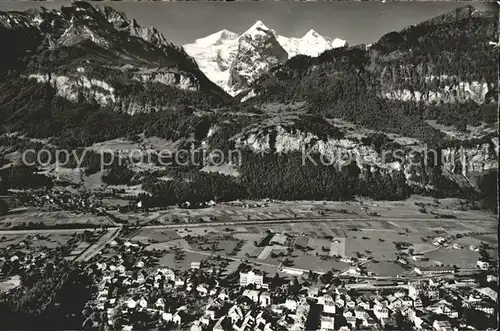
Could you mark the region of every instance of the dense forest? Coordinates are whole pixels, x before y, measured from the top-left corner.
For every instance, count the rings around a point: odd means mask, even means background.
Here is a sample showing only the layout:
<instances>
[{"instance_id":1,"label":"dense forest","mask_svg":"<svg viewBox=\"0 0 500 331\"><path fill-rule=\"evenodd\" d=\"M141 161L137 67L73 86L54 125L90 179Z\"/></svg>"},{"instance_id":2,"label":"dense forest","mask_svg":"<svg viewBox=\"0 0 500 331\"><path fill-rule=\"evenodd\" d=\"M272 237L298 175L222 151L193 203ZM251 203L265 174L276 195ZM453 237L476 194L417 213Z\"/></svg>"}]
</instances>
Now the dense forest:
<instances>
[{"instance_id":1,"label":"dense forest","mask_svg":"<svg viewBox=\"0 0 500 331\"><path fill-rule=\"evenodd\" d=\"M37 174L37 168L35 167L23 165L19 165L17 166L7 167L7 168L0 170L0 193L5 193L9 189L26 189L49 188L53 185L51 180L46 176L41 174Z\"/></svg>"},{"instance_id":2,"label":"dense forest","mask_svg":"<svg viewBox=\"0 0 500 331\"><path fill-rule=\"evenodd\" d=\"M210 200L223 201L241 198L258 199L269 198L287 200L350 200L357 196L363 196L378 200L398 200L407 198L413 193L431 195L438 198L451 196L476 199L475 192L465 191L445 177L438 166L412 170L414 174L423 172L423 176L411 177L417 182L409 187L403 171L390 172L379 170L373 172L366 166L360 170L355 161L343 166L322 164L318 154L312 154L311 158L317 165L303 165L302 155L296 152L284 155L272 154L260 155L248 151L243 154L243 161L238 169L241 176L235 177L214 173L202 173L195 170L181 169L171 170L148 178L142 187L153 196L148 198L144 197L148 206L179 204L185 202L205 202ZM171 180L156 180L160 175L167 175ZM426 189L429 184L437 189L432 190ZM493 192L488 192L490 200Z\"/></svg>"}]
</instances>

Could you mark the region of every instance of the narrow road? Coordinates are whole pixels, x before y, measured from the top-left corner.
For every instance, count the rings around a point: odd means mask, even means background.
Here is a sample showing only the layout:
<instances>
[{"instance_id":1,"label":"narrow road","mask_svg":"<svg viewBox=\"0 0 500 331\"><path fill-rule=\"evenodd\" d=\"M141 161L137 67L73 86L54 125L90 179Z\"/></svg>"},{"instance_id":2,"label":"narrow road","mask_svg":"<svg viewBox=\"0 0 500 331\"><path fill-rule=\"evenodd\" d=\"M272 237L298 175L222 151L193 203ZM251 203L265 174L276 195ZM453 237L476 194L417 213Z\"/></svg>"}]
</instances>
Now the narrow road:
<instances>
[{"instance_id":1,"label":"narrow road","mask_svg":"<svg viewBox=\"0 0 500 331\"><path fill-rule=\"evenodd\" d=\"M98 241L90 246L83 252L79 256L74 259L74 261L87 261L96 255L110 242L117 238L120 233L122 228L117 228L107 229L107 233L100 237Z\"/></svg>"},{"instance_id":2,"label":"narrow road","mask_svg":"<svg viewBox=\"0 0 500 331\"><path fill-rule=\"evenodd\" d=\"M100 228L89 227L87 228L61 229L54 228L52 229L37 229L15 230L0 230L0 235L15 235L20 234L18 235L25 234L50 234L54 233L63 234L69 234L82 232L86 231L99 230ZM110 230L113 229L118 229L118 227L107 227L106 229Z\"/></svg>"}]
</instances>

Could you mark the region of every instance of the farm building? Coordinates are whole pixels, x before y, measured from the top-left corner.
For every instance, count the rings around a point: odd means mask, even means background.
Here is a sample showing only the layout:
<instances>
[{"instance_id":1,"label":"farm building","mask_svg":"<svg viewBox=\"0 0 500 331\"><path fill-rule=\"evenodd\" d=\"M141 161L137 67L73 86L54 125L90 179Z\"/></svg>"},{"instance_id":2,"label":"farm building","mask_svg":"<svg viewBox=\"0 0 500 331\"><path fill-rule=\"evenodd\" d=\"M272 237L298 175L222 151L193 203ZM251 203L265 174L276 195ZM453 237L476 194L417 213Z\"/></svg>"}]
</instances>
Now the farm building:
<instances>
[{"instance_id":1,"label":"farm building","mask_svg":"<svg viewBox=\"0 0 500 331\"><path fill-rule=\"evenodd\" d=\"M272 234L267 234L267 235L261 238L257 241L255 242L255 246L260 247L267 246L270 242L274 235Z\"/></svg>"},{"instance_id":2,"label":"farm building","mask_svg":"<svg viewBox=\"0 0 500 331\"><path fill-rule=\"evenodd\" d=\"M295 246L300 249L304 249L309 247L308 242L309 244L309 236L300 236L296 239L295 244Z\"/></svg>"},{"instance_id":3,"label":"farm building","mask_svg":"<svg viewBox=\"0 0 500 331\"><path fill-rule=\"evenodd\" d=\"M248 253L248 257L255 258L257 258L263 250L263 248L261 247L257 247L252 250L252 251Z\"/></svg>"},{"instance_id":4,"label":"farm building","mask_svg":"<svg viewBox=\"0 0 500 331\"><path fill-rule=\"evenodd\" d=\"M338 256L345 257L345 238L334 238L331 243L330 247L330 251L329 255L332 256Z\"/></svg>"},{"instance_id":5,"label":"farm building","mask_svg":"<svg viewBox=\"0 0 500 331\"><path fill-rule=\"evenodd\" d=\"M272 238L270 242L271 244L284 245L285 245L287 238L284 234L275 234Z\"/></svg>"}]
</instances>

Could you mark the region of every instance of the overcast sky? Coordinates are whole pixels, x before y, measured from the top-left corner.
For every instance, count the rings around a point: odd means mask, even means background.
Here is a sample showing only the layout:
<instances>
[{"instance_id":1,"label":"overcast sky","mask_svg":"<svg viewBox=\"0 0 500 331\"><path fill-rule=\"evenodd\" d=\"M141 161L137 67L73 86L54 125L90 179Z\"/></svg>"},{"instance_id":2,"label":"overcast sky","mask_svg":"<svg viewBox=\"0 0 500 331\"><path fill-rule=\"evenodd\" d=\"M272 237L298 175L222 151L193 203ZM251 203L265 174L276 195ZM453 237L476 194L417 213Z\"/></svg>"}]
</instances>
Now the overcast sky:
<instances>
[{"instance_id":1,"label":"overcast sky","mask_svg":"<svg viewBox=\"0 0 500 331\"><path fill-rule=\"evenodd\" d=\"M162 32L168 40L180 45L190 42L225 28L234 32L241 33L248 29L255 21L260 20L280 34L291 37L301 37L311 28L324 35L334 38L338 37L346 40L352 45L362 43L368 44L377 40L386 33L399 30L405 27L471 3L472 2L397 2L393 3L367 2L176 2L125 2L95 2L96 5L109 5L135 18L142 25L148 26L152 25ZM0 1L0 10L23 10L28 8L44 6L50 9L60 8L64 1L42 2L9 1L9 2Z\"/></svg>"}]
</instances>

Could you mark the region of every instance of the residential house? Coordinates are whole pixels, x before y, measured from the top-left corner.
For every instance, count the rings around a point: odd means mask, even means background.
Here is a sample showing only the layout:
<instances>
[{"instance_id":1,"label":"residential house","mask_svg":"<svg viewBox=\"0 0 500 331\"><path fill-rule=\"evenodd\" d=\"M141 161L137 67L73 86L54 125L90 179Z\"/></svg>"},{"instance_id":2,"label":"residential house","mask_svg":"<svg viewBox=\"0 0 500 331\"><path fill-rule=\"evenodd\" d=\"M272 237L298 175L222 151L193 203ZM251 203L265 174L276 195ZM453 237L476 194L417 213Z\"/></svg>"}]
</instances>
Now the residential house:
<instances>
[{"instance_id":1,"label":"residential house","mask_svg":"<svg viewBox=\"0 0 500 331\"><path fill-rule=\"evenodd\" d=\"M420 298L416 298L415 300L414 298L413 304L414 302L414 307L417 309L424 307L423 306L422 300Z\"/></svg>"},{"instance_id":2,"label":"residential house","mask_svg":"<svg viewBox=\"0 0 500 331\"><path fill-rule=\"evenodd\" d=\"M412 298L408 296L405 296L400 298L401 300L402 305L405 306L412 307L413 305L413 300Z\"/></svg>"},{"instance_id":3,"label":"residential house","mask_svg":"<svg viewBox=\"0 0 500 331\"><path fill-rule=\"evenodd\" d=\"M414 261L424 261L429 259L427 258L422 254L415 254L411 256Z\"/></svg>"},{"instance_id":4,"label":"residential house","mask_svg":"<svg viewBox=\"0 0 500 331\"><path fill-rule=\"evenodd\" d=\"M365 310L361 307L357 307L354 309L355 317L358 319L362 319L364 314L365 314Z\"/></svg>"},{"instance_id":5,"label":"residential house","mask_svg":"<svg viewBox=\"0 0 500 331\"><path fill-rule=\"evenodd\" d=\"M424 290L422 284L418 283L409 283L408 286L408 296L414 299L418 298L420 295Z\"/></svg>"},{"instance_id":6,"label":"residential house","mask_svg":"<svg viewBox=\"0 0 500 331\"><path fill-rule=\"evenodd\" d=\"M243 312L241 308L237 305L233 305L229 310L227 314L227 316L231 319L231 323L233 324L237 321L243 318Z\"/></svg>"},{"instance_id":7,"label":"residential house","mask_svg":"<svg viewBox=\"0 0 500 331\"><path fill-rule=\"evenodd\" d=\"M216 323L213 328L213 331L225 331L225 329L223 325L222 325L224 320L226 319L226 316L222 316Z\"/></svg>"},{"instance_id":8,"label":"residential house","mask_svg":"<svg viewBox=\"0 0 500 331\"><path fill-rule=\"evenodd\" d=\"M356 317L354 316L348 316L347 318L346 316L346 321L349 326L350 324L351 329L357 328L356 327Z\"/></svg>"},{"instance_id":9,"label":"residential house","mask_svg":"<svg viewBox=\"0 0 500 331\"><path fill-rule=\"evenodd\" d=\"M321 316L320 326L321 330L334 330L334 318L329 316Z\"/></svg>"},{"instance_id":10,"label":"residential house","mask_svg":"<svg viewBox=\"0 0 500 331\"><path fill-rule=\"evenodd\" d=\"M161 268L163 269L159 269L158 268L157 275L163 275L167 281L175 281L175 274L173 270L165 268Z\"/></svg>"},{"instance_id":11,"label":"residential house","mask_svg":"<svg viewBox=\"0 0 500 331\"><path fill-rule=\"evenodd\" d=\"M489 262L481 260L478 260L477 263L477 267L482 270L488 270L488 269L490 266Z\"/></svg>"},{"instance_id":12,"label":"residential house","mask_svg":"<svg viewBox=\"0 0 500 331\"><path fill-rule=\"evenodd\" d=\"M380 305L375 305L373 311L374 315L376 316L378 320L380 320L384 318L388 318L389 316L389 309L385 307Z\"/></svg>"},{"instance_id":13,"label":"residential house","mask_svg":"<svg viewBox=\"0 0 500 331\"><path fill-rule=\"evenodd\" d=\"M345 301L341 296L337 296L336 300L335 298L335 303L338 308L343 308L345 305Z\"/></svg>"},{"instance_id":14,"label":"residential house","mask_svg":"<svg viewBox=\"0 0 500 331\"><path fill-rule=\"evenodd\" d=\"M262 293L261 294L259 300L260 304L262 307L266 307L270 305L271 305L272 301L271 300L270 292L266 291Z\"/></svg>"},{"instance_id":15,"label":"residential house","mask_svg":"<svg viewBox=\"0 0 500 331\"><path fill-rule=\"evenodd\" d=\"M458 313L453 307L453 305L445 300L442 300L438 302L427 307L426 306L426 310L430 311L436 314L441 314L446 315L451 318L458 318Z\"/></svg>"},{"instance_id":16,"label":"residential house","mask_svg":"<svg viewBox=\"0 0 500 331\"><path fill-rule=\"evenodd\" d=\"M331 314L335 314L336 310L336 307L335 302L331 296L329 295L324 295L319 303L323 304L323 313Z\"/></svg>"},{"instance_id":17,"label":"residential house","mask_svg":"<svg viewBox=\"0 0 500 331\"><path fill-rule=\"evenodd\" d=\"M357 307L358 306L359 306L365 309L365 310L369 310L370 308L370 303L363 298L362 297L358 297L356 300Z\"/></svg>"},{"instance_id":18,"label":"residential house","mask_svg":"<svg viewBox=\"0 0 500 331\"><path fill-rule=\"evenodd\" d=\"M200 284L196 287L196 291L200 294L201 297L204 297L208 295L208 291L206 287Z\"/></svg>"},{"instance_id":19,"label":"residential house","mask_svg":"<svg viewBox=\"0 0 500 331\"><path fill-rule=\"evenodd\" d=\"M354 314L353 311L346 308L346 309L343 310L343 316L347 318L347 317L351 317L355 315Z\"/></svg>"},{"instance_id":20,"label":"residential house","mask_svg":"<svg viewBox=\"0 0 500 331\"><path fill-rule=\"evenodd\" d=\"M270 244L273 245L285 245L286 243L287 237L283 234L278 234L278 233L274 235L270 241Z\"/></svg>"},{"instance_id":21,"label":"residential house","mask_svg":"<svg viewBox=\"0 0 500 331\"><path fill-rule=\"evenodd\" d=\"M440 296L440 292L438 287L430 287L425 289L424 293L423 293L425 297L432 301L437 300L439 300Z\"/></svg>"},{"instance_id":22,"label":"residential house","mask_svg":"<svg viewBox=\"0 0 500 331\"><path fill-rule=\"evenodd\" d=\"M180 313L179 311L175 313L172 318L172 322L178 325L180 325L182 321L181 315L181 311Z\"/></svg>"},{"instance_id":23,"label":"residential house","mask_svg":"<svg viewBox=\"0 0 500 331\"><path fill-rule=\"evenodd\" d=\"M296 300L294 299L287 298L285 302L285 307L291 311L294 312L298 309L297 308L298 304Z\"/></svg>"},{"instance_id":24,"label":"residential house","mask_svg":"<svg viewBox=\"0 0 500 331\"><path fill-rule=\"evenodd\" d=\"M361 271L359 267L355 266L350 266L347 270L341 273L342 276L357 276L361 275Z\"/></svg>"},{"instance_id":25,"label":"residential house","mask_svg":"<svg viewBox=\"0 0 500 331\"><path fill-rule=\"evenodd\" d=\"M253 301L254 302L259 302L259 291L255 290L251 290L247 289L243 291L243 296L247 297Z\"/></svg>"},{"instance_id":26,"label":"residential house","mask_svg":"<svg viewBox=\"0 0 500 331\"><path fill-rule=\"evenodd\" d=\"M436 321L438 320L434 321L433 326L434 330L439 331L453 331L453 329L449 321Z\"/></svg>"},{"instance_id":27,"label":"residential house","mask_svg":"<svg viewBox=\"0 0 500 331\"><path fill-rule=\"evenodd\" d=\"M309 236L305 235L301 235L303 236L299 236L295 241L295 246L300 249L305 249L309 247L308 245L309 241Z\"/></svg>"},{"instance_id":28,"label":"residential house","mask_svg":"<svg viewBox=\"0 0 500 331\"><path fill-rule=\"evenodd\" d=\"M362 315L361 321L362 319L362 325L366 327L372 327L376 325L377 324L375 320L366 312Z\"/></svg>"}]
</instances>

